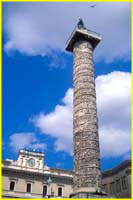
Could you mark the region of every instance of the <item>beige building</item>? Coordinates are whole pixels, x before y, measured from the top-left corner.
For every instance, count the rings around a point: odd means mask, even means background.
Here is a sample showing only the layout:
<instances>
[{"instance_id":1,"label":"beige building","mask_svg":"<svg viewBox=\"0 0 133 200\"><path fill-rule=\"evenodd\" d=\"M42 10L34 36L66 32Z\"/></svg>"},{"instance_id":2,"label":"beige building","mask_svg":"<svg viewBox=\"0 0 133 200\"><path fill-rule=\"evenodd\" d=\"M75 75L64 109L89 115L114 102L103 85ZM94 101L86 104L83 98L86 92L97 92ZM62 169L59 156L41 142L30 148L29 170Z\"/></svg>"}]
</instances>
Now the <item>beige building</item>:
<instances>
[{"instance_id":1,"label":"beige building","mask_svg":"<svg viewBox=\"0 0 133 200\"><path fill-rule=\"evenodd\" d=\"M2 166L2 194L3 198L11 197L22 198L40 198L53 196L56 197L69 197L69 194L73 191L72 187L73 181L73 176L72 172L54 168L50 168L42 163L44 163L44 155L43 153L35 152L30 152L26 150L20 150L19 154L18 159L17 161L7 160L3 161Z\"/></svg>"},{"instance_id":2,"label":"beige building","mask_svg":"<svg viewBox=\"0 0 133 200\"><path fill-rule=\"evenodd\" d=\"M18 160L16 161L11 160L7 159L2 162L2 197L5 198L48 198L52 197L57 198L68 198L73 191L73 172L71 171L54 168L47 167L44 163L44 153L37 152L33 151L21 150L19 152ZM131 161L129 160L124 162L120 165L113 169L103 172L103 186L105 190L106 190L108 194L115 195L115 197L130 197L131 185Z\"/></svg>"},{"instance_id":3,"label":"beige building","mask_svg":"<svg viewBox=\"0 0 133 200\"><path fill-rule=\"evenodd\" d=\"M113 196L117 198L131 198L131 160L126 160L116 167L110 170L108 170L102 173L102 181L103 187L107 194L111 196Z\"/></svg>"}]
</instances>

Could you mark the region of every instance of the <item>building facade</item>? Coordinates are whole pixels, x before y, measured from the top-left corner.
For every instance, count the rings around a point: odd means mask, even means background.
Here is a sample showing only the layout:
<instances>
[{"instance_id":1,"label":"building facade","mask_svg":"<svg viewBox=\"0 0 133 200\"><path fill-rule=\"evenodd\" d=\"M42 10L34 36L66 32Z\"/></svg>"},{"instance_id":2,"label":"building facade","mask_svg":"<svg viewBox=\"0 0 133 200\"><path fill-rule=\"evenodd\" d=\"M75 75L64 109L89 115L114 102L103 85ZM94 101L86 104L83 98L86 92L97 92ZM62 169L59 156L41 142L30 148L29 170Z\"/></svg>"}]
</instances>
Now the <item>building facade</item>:
<instances>
[{"instance_id":1,"label":"building facade","mask_svg":"<svg viewBox=\"0 0 133 200\"><path fill-rule=\"evenodd\" d=\"M71 171L60 170L55 168L50 168L47 166L43 164L44 160L44 155L43 153L27 151L28 150L20 150L19 153L18 160L16 161L8 160L3 161L2 166L2 194L3 198L10 198L14 197L19 198L41 198L54 196L55 197L60 197L65 198L69 197L69 193L72 192L73 179L73 175Z\"/></svg>"},{"instance_id":2,"label":"building facade","mask_svg":"<svg viewBox=\"0 0 133 200\"><path fill-rule=\"evenodd\" d=\"M127 160L125 161L116 167L110 170L108 170L102 173L102 184L105 191L108 195L113 196L117 198L130 198L131 196L131 160Z\"/></svg>"},{"instance_id":3,"label":"building facade","mask_svg":"<svg viewBox=\"0 0 133 200\"><path fill-rule=\"evenodd\" d=\"M51 197L58 198L69 198L70 194L72 194L73 190L73 172L68 170L59 169L55 168L51 168L44 164L44 153L37 152L24 150L20 150L19 153L18 160L16 161L11 160L7 159L2 162L2 197L5 198L53 198ZM102 183L103 187L107 194L112 195L119 198L131 198L131 161L127 160L115 168L102 173Z\"/></svg>"}]
</instances>

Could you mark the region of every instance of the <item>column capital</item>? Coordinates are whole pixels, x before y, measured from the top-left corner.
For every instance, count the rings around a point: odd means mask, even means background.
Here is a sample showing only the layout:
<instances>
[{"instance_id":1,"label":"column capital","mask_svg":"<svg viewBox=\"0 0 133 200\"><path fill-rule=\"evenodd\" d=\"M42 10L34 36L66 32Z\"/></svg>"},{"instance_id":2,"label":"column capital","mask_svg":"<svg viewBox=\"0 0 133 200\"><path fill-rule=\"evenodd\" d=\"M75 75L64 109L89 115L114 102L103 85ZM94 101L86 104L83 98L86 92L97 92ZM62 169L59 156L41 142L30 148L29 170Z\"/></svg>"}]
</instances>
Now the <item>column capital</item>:
<instances>
[{"instance_id":1,"label":"column capital","mask_svg":"<svg viewBox=\"0 0 133 200\"><path fill-rule=\"evenodd\" d=\"M90 30L84 27L81 27L81 28L77 26L76 26L68 40L67 39L66 46L66 51L73 52L73 48L74 44L78 41L84 40L90 42L92 44L93 48L94 49L98 44L101 40L101 36L97 33Z\"/></svg>"}]
</instances>

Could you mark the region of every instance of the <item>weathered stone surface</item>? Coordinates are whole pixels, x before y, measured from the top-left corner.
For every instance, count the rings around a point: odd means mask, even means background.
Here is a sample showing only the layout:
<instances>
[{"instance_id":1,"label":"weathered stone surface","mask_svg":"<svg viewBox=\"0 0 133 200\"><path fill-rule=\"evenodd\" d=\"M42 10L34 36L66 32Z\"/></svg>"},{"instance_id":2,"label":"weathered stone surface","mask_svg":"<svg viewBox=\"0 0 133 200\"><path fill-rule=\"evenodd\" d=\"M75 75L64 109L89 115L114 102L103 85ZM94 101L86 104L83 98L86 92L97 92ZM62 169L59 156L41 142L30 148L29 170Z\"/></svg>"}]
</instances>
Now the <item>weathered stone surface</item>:
<instances>
[{"instance_id":1,"label":"weathered stone surface","mask_svg":"<svg viewBox=\"0 0 133 200\"><path fill-rule=\"evenodd\" d=\"M73 129L74 135L74 191L77 192L83 188L87 188L87 191L92 192L101 191L101 180L100 159L99 146L98 129L97 112L96 103L96 99L95 84L94 77L93 54L93 49L91 43L82 39L81 41L77 41L74 45L73 49L74 57L74 68L73 72L74 88L74 122L73 120L74 127L74 131ZM83 195L84 199L86 194L89 195L84 193ZM82 196L80 192L80 198Z\"/></svg>"},{"instance_id":2,"label":"weathered stone surface","mask_svg":"<svg viewBox=\"0 0 133 200\"><path fill-rule=\"evenodd\" d=\"M95 199L95 198L109 198L106 194L99 194L100 193L78 192L78 193L76 193L71 196L71 198L84 198L85 199L85 198L89 198L89 199L92 198L92 199ZM110 198L111 198L111 197ZM112 198L113 198L113 197Z\"/></svg>"}]
</instances>

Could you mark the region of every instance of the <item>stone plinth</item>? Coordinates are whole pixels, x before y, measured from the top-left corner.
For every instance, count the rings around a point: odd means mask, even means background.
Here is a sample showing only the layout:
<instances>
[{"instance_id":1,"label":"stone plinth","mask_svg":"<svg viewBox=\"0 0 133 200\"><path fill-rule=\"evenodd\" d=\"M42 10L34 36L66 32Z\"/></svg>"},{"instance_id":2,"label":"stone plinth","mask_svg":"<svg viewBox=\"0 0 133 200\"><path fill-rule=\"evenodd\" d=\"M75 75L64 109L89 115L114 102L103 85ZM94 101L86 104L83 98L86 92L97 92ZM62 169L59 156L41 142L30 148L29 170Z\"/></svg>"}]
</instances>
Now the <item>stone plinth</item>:
<instances>
[{"instance_id":1,"label":"stone plinth","mask_svg":"<svg viewBox=\"0 0 133 200\"><path fill-rule=\"evenodd\" d=\"M74 193L70 195L70 198L85 198L83 199L90 198L94 199L97 198L110 198L104 193L95 193L81 192L76 192L78 193Z\"/></svg>"}]
</instances>

